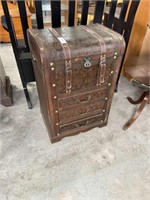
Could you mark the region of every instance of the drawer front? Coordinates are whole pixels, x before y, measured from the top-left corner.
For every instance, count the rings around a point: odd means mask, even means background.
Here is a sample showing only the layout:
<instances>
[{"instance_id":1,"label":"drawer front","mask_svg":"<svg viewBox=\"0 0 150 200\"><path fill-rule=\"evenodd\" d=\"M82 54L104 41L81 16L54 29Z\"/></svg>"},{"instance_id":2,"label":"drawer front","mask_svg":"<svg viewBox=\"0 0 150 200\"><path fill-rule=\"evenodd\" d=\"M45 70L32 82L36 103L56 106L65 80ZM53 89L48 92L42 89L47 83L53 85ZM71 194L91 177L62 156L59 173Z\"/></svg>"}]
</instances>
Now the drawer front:
<instances>
[{"instance_id":1,"label":"drawer front","mask_svg":"<svg viewBox=\"0 0 150 200\"><path fill-rule=\"evenodd\" d=\"M59 109L63 109L67 107L69 107L80 104L80 103L82 104L83 103L87 103L93 101L97 99L101 99L105 97L106 95L106 88L102 88L104 89L100 89L92 92L92 91L76 95L70 96L72 97L62 98L58 99L58 105Z\"/></svg>"},{"instance_id":2,"label":"drawer front","mask_svg":"<svg viewBox=\"0 0 150 200\"><path fill-rule=\"evenodd\" d=\"M106 110L103 110L105 103L105 101L103 100L97 100L94 102L86 103L77 105L72 107L66 108L59 111L59 123L61 124L72 121L79 119L100 113L101 113Z\"/></svg>"},{"instance_id":3,"label":"drawer front","mask_svg":"<svg viewBox=\"0 0 150 200\"><path fill-rule=\"evenodd\" d=\"M91 126L92 124L96 124L100 123L99 124L103 122L103 114L99 114L101 115L97 115L89 118L84 119L79 121L79 120L75 122L65 125L63 125L59 127L60 129L60 133L70 130L82 128L86 128L87 126Z\"/></svg>"}]
</instances>

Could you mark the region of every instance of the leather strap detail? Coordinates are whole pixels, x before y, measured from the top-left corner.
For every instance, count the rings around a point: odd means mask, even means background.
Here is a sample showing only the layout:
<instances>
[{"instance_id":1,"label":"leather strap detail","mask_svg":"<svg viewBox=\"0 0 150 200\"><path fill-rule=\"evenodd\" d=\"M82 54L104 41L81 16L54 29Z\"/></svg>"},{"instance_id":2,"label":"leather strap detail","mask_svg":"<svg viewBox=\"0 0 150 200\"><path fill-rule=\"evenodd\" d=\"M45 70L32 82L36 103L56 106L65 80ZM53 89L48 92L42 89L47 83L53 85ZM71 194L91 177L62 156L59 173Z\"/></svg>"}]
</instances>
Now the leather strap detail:
<instances>
[{"instance_id":1,"label":"leather strap detail","mask_svg":"<svg viewBox=\"0 0 150 200\"><path fill-rule=\"evenodd\" d=\"M71 56L70 48L69 48L68 44L64 38L60 36L54 28L49 28L49 29L51 32L60 43L63 49L63 51L65 58L65 64L66 80L66 93L70 93L71 92L72 84L72 71Z\"/></svg>"},{"instance_id":2,"label":"leather strap detail","mask_svg":"<svg viewBox=\"0 0 150 200\"><path fill-rule=\"evenodd\" d=\"M97 80L97 85L102 85L100 84L104 83L104 80L106 68L106 45L104 39L98 34L92 30L90 29L86 26L81 26L81 27L93 36L98 39L101 49L101 53L100 57L99 68Z\"/></svg>"},{"instance_id":3,"label":"leather strap detail","mask_svg":"<svg viewBox=\"0 0 150 200\"><path fill-rule=\"evenodd\" d=\"M123 37L118 33L114 31L114 32L111 31L113 30L105 26L98 24L96 24L97 27L103 29L103 31L104 31L110 34L115 42L114 41L115 45L118 41L119 45L118 50L117 47L115 47L114 52L118 52L118 54L123 54L124 53L124 49L122 45L120 45L120 41L123 40Z\"/></svg>"}]
</instances>

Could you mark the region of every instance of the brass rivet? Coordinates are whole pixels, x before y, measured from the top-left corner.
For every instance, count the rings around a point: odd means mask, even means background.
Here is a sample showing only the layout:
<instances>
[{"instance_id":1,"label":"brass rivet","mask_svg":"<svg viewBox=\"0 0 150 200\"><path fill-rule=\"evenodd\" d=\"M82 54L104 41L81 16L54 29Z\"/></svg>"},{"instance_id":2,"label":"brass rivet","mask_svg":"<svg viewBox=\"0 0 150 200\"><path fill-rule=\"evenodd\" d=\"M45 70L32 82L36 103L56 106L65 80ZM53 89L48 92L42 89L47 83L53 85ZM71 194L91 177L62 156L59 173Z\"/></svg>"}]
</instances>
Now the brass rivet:
<instances>
[{"instance_id":1,"label":"brass rivet","mask_svg":"<svg viewBox=\"0 0 150 200\"><path fill-rule=\"evenodd\" d=\"M116 55L117 55L117 52L113 53Z\"/></svg>"},{"instance_id":2,"label":"brass rivet","mask_svg":"<svg viewBox=\"0 0 150 200\"><path fill-rule=\"evenodd\" d=\"M57 109L55 112L56 113L58 113Z\"/></svg>"},{"instance_id":3,"label":"brass rivet","mask_svg":"<svg viewBox=\"0 0 150 200\"><path fill-rule=\"evenodd\" d=\"M108 98L105 98L106 101Z\"/></svg>"},{"instance_id":4,"label":"brass rivet","mask_svg":"<svg viewBox=\"0 0 150 200\"><path fill-rule=\"evenodd\" d=\"M53 87L57 86L55 85L57 84L53 84Z\"/></svg>"},{"instance_id":5,"label":"brass rivet","mask_svg":"<svg viewBox=\"0 0 150 200\"><path fill-rule=\"evenodd\" d=\"M67 81L67 83L70 83L70 81Z\"/></svg>"},{"instance_id":6,"label":"brass rivet","mask_svg":"<svg viewBox=\"0 0 150 200\"><path fill-rule=\"evenodd\" d=\"M108 86L112 85L110 84L112 83L108 83Z\"/></svg>"},{"instance_id":7,"label":"brass rivet","mask_svg":"<svg viewBox=\"0 0 150 200\"><path fill-rule=\"evenodd\" d=\"M55 68L51 68L52 72L54 69Z\"/></svg>"},{"instance_id":8,"label":"brass rivet","mask_svg":"<svg viewBox=\"0 0 150 200\"><path fill-rule=\"evenodd\" d=\"M55 124L58 126L58 123Z\"/></svg>"},{"instance_id":9,"label":"brass rivet","mask_svg":"<svg viewBox=\"0 0 150 200\"><path fill-rule=\"evenodd\" d=\"M56 97L58 96L54 96L54 99L58 98Z\"/></svg>"},{"instance_id":10,"label":"brass rivet","mask_svg":"<svg viewBox=\"0 0 150 200\"><path fill-rule=\"evenodd\" d=\"M111 71L111 74L115 73L113 72L115 71Z\"/></svg>"},{"instance_id":11,"label":"brass rivet","mask_svg":"<svg viewBox=\"0 0 150 200\"><path fill-rule=\"evenodd\" d=\"M59 136L61 134L58 133L57 135Z\"/></svg>"},{"instance_id":12,"label":"brass rivet","mask_svg":"<svg viewBox=\"0 0 150 200\"><path fill-rule=\"evenodd\" d=\"M54 64L55 63L50 63L50 66L53 66Z\"/></svg>"},{"instance_id":13,"label":"brass rivet","mask_svg":"<svg viewBox=\"0 0 150 200\"><path fill-rule=\"evenodd\" d=\"M102 111L105 112L105 110Z\"/></svg>"},{"instance_id":14,"label":"brass rivet","mask_svg":"<svg viewBox=\"0 0 150 200\"><path fill-rule=\"evenodd\" d=\"M114 59L118 58L116 57L118 56L114 56Z\"/></svg>"}]
</instances>

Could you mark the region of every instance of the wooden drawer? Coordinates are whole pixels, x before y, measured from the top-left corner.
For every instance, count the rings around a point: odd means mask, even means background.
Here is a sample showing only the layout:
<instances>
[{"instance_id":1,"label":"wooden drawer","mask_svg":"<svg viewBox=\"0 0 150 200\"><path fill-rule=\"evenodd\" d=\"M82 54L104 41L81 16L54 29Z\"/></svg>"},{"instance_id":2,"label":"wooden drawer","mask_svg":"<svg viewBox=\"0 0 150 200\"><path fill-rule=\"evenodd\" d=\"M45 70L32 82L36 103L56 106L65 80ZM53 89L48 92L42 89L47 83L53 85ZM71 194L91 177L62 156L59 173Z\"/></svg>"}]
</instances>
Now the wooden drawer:
<instances>
[{"instance_id":1,"label":"wooden drawer","mask_svg":"<svg viewBox=\"0 0 150 200\"><path fill-rule=\"evenodd\" d=\"M95 100L97 99L101 99L105 98L106 94L106 86L102 87L104 88L99 88L95 90L95 87L93 91L91 89L90 92L84 91L86 92L80 92L80 94L74 94L69 96L69 95L66 97L67 96L61 97L58 99L58 108L61 109L62 109L76 105L77 105L90 102Z\"/></svg>"},{"instance_id":2,"label":"wooden drawer","mask_svg":"<svg viewBox=\"0 0 150 200\"><path fill-rule=\"evenodd\" d=\"M93 101L86 103L84 103L70 107L63 109L62 108L59 112L59 124L63 124L67 122L69 122L83 118L93 115L98 114L105 112L104 108L105 102L104 100L98 100L94 101L93 103Z\"/></svg>"},{"instance_id":3,"label":"wooden drawer","mask_svg":"<svg viewBox=\"0 0 150 200\"><path fill-rule=\"evenodd\" d=\"M96 115L88 118L76 121L75 122L60 126L59 129L60 127L60 133L66 132L66 131L70 130L74 130L81 129L82 128L91 126L95 124L99 124L103 123L103 114L99 114L101 115Z\"/></svg>"}]
</instances>

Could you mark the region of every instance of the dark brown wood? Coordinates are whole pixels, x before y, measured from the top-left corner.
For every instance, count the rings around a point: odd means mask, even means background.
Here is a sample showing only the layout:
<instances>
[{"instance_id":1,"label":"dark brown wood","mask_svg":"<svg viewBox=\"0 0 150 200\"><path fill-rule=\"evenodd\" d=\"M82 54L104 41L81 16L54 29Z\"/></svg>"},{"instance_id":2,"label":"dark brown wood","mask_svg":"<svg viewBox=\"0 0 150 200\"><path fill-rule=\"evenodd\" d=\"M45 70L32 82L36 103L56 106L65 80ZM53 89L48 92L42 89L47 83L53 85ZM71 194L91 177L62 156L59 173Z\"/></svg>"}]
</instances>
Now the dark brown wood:
<instances>
[{"instance_id":1,"label":"dark brown wood","mask_svg":"<svg viewBox=\"0 0 150 200\"><path fill-rule=\"evenodd\" d=\"M109 112L111 104L117 77L121 61L125 46L123 38L117 33L107 28L97 24L92 24L94 25L84 27L80 26L74 27L68 27L55 29L45 29L44 31L36 30L29 30L28 33L29 42L38 90L40 102L41 110L51 141L55 142L60 140L66 136L72 135L89 130L94 127L101 127L107 124ZM104 82L97 81L102 74L104 77ZM106 48L109 43L109 51L106 52ZM103 65L106 58L106 69ZM100 69L104 67L103 71ZM68 84L70 86L67 90Z\"/></svg>"},{"instance_id":2,"label":"dark brown wood","mask_svg":"<svg viewBox=\"0 0 150 200\"><path fill-rule=\"evenodd\" d=\"M142 102L146 94L146 92L144 92L140 97L138 100L134 100L130 97L127 97L128 101L132 104L138 104Z\"/></svg>"},{"instance_id":3,"label":"dark brown wood","mask_svg":"<svg viewBox=\"0 0 150 200\"><path fill-rule=\"evenodd\" d=\"M9 107L7 106L11 106L13 105L12 96L12 88L10 80L11 79L7 76L6 76L2 63L0 58L0 103L4 106Z\"/></svg>"},{"instance_id":4,"label":"dark brown wood","mask_svg":"<svg viewBox=\"0 0 150 200\"><path fill-rule=\"evenodd\" d=\"M123 130L127 130L136 120L138 118L145 107L145 105L149 103L150 101L150 93L148 90L146 93L145 91L142 95L143 99L140 105L134 114L126 124L124 125ZM133 103L133 100L132 101Z\"/></svg>"},{"instance_id":5,"label":"dark brown wood","mask_svg":"<svg viewBox=\"0 0 150 200\"><path fill-rule=\"evenodd\" d=\"M90 130L95 127L101 127L99 128L106 126L108 122L106 121L107 122L102 122L100 125L100 122L92 124L89 126L84 127L80 127L79 129L74 130L70 130L63 132L63 136L62 134L61 137L59 135L54 137L55 138L50 138L52 143L54 143L60 141L62 138L70 136L79 134L79 132L81 133L85 133L85 132Z\"/></svg>"},{"instance_id":6,"label":"dark brown wood","mask_svg":"<svg viewBox=\"0 0 150 200\"><path fill-rule=\"evenodd\" d=\"M150 85L149 87L150 81L149 83L150 72L149 67L150 63L148 55L146 56L134 57L131 59L128 60L124 63L125 67L124 65L123 75L125 75L130 81L134 83L138 86L142 85L145 86L145 90L148 86L149 89Z\"/></svg>"},{"instance_id":7,"label":"dark brown wood","mask_svg":"<svg viewBox=\"0 0 150 200\"><path fill-rule=\"evenodd\" d=\"M7 5L7 0L3 0L2 5L7 25L5 23L4 25L9 32L13 48L17 63L23 85L24 90L29 107L29 108L33 108L32 107L27 88L27 83L30 82L35 81L32 67L31 62L31 60L23 61L23 62L19 60L20 56L20 51L21 53L25 52L29 52L28 47L28 45L26 33L28 26L27 14L25 8L25 1L20 1L18 0L18 4L16 4L17 8L19 5L20 16L22 24L23 33L24 33L23 45L21 47L20 45L20 41L17 41L17 40L14 29L15 25L13 23L10 16L11 16ZM96 5L95 12L94 14L94 9L95 1L90 1L86 0L84 1L80 1L83 7L82 8L81 14L82 18L82 24L86 24L87 23L88 11L90 12L89 6L90 7L91 5L92 9L92 13L94 16L94 23L101 23L102 21L103 12L104 6L104 1L99 1L97 0ZM126 30L124 37L126 41L128 41L130 34L133 21L136 10L137 9L139 0L135 1L133 0L133 3L129 12L130 13L127 22L119 22L119 28L120 27L118 31L118 25L117 27L117 31L123 33L125 28L126 28L127 32ZM49 4L51 1L52 28L53 27L60 27L61 25L61 1L59 0L49 0ZM42 1L40 0L35 0L35 6L34 10L36 11L37 27L37 28L41 29L45 26L43 25L42 6ZM74 24L75 12L75 1L69 0L68 26L73 26ZM114 24L115 26L118 19L116 20L114 16L115 14L115 8L116 4L114 1L111 6L110 12L107 17L109 19L105 25L108 23L110 27ZM125 14L127 5L126 1L124 1L122 12L120 19L123 19ZM29 67L26 68L25 65ZM29 22L29 26L30 28L30 24ZM122 31L122 27L123 25L123 29ZM27 76L23 75L26 74ZM118 79L119 81L119 76Z\"/></svg>"},{"instance_id":8,"label":"dark brown wood","mask_svg":"<svg viewBox=\"0 0 150 200\"><path fill-rule=\"evenodd\" d=\"M128 0L123 2L122 7L117 7L116 9L116 0L115 0L113 1L112 1L110 10L108 12L107 8L104 14L104 19L103 24L108 27L111 28L119 33L123 35L124 39L125 39L126 45L125 53L126 53L126 49L127 49L130 36L135 15L140 2L140 0L135 0L137 1L132 0L130 5ZM116 92L118 88L118 84L120 77L120 76L122 69L123 68L121 67L118 76L116 86ZM125 57L125 55L124 53L121 66L122 66L123 66L123 62ZM121 10L120 15L118 11L120 10L121 9ZM129 5L131 6L128 8Z\"/></svg>"},{"instance_id":9,"label":"dark brown wood","mask_svg":"<svg viewBox=\"0 0 150 200\"><path fill-rule=\"evenodd\" d=\"M125 125L124 124L123 130L125 130L127 129L134 123L141 113L145 106L145 105L150 103L150 72L149 68L150 64L149 57L149 52L148 50L147 54L142 54L138 57L134 57L126 62L125 61L124 71L124 75L131 81L132 85L136 86L144 90L143 94L142 94L138 100L136 100L136 101L129 97L127 97L127 98L131 104L136 104L140 103L140 105L138 109L137 109L135 113Z\"/></svg>"}]
</instances>

